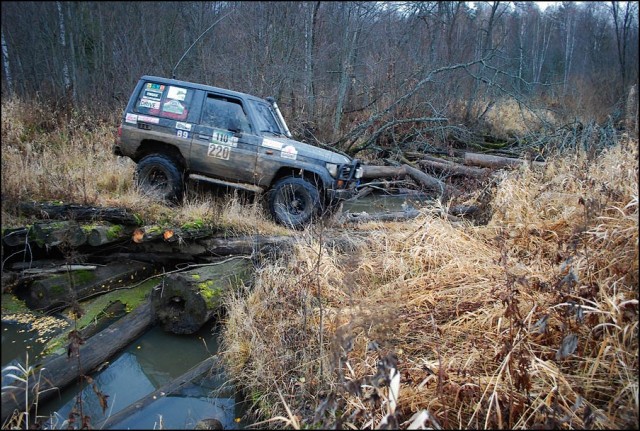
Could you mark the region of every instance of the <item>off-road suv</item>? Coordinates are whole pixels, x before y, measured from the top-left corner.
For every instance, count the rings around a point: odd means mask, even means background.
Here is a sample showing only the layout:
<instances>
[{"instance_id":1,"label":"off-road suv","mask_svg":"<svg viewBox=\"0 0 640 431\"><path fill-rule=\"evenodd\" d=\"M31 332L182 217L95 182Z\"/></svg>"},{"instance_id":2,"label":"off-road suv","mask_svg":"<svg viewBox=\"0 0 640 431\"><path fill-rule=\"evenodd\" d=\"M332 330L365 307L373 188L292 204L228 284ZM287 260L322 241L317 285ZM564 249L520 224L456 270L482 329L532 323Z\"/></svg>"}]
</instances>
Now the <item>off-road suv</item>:
<instances>
[{"instance_id":1,"label":"off-road suv","mask_svg":"<svg viewBox=\"0 0 640 431\"><path fill-rule=\"evenodd\" d=\"M362 172L359 162L341 154L294 140L273 98L262 99L251 95L205 85L153 76L143 76L136 85L125 110L113 150L115 155L130 157L136 164L136 183L146 192L168 200L177 200L182 196L186 179L205 181L265 193L266 202L272 216L278 223L297 228L309 223L319 212L336 204L340 199L351 196Z\"/></svg>"}]
</instances>

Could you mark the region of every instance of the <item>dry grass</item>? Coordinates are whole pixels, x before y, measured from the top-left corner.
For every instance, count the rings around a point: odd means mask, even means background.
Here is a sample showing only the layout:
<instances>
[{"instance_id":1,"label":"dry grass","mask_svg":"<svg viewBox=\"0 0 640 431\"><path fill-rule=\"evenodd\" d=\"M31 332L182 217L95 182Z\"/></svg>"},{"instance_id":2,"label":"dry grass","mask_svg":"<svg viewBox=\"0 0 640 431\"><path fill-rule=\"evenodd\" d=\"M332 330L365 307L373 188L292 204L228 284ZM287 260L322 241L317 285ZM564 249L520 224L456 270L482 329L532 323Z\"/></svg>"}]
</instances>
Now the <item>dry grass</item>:
<instances>
[{"instance_id":1,"label":"dry grass","mask_svg":"<svg viewBox=\"0 0 640 431\"><path fill-rule=\"evenodd\" d=\"M267 218L259 205L247 202L236 195L216 195L198 190L189 190L181 206L171 207L147 198L134 187L133 179L135 164L128 158L114 156L111 151L119 121L118 113L109 113L100 118L81 112L57 112L42 104L13 99L2 101L2 213L3 227L20 226L29 222L17 214L16 209L18 203L28 200L49 201L99 206L114 206L127 208L138 214L146 224L157 223L179 225L189 222L196 221L225 230L231 229L239 233L282 233L281 229Z\"/></svg>"},{"instance_id":2,"label":"dry grass","mask_svg":"<svg viewBox=\"0 0 640 431\"><path fill-rule=\"evenodd\" d=\"M318 246L319 227L303 232L294 255L287 261L262 267L253 292L229 299L224 351L231 374L245 385L260 414L277 419L269 424L296 428L310 426L361 428L396 425L402 428L592 428L599 429L638 428L638 142L623 140L596 157L580 152L557 159L540 172L527 167L502 175L492 202L493 215L487 226L456 226L428 211L413 222L363 225L350 231L356 251L344 254ZM395 359L400 375L399 397L395 405L389 390Z\"/></svg>"}]
</instances>

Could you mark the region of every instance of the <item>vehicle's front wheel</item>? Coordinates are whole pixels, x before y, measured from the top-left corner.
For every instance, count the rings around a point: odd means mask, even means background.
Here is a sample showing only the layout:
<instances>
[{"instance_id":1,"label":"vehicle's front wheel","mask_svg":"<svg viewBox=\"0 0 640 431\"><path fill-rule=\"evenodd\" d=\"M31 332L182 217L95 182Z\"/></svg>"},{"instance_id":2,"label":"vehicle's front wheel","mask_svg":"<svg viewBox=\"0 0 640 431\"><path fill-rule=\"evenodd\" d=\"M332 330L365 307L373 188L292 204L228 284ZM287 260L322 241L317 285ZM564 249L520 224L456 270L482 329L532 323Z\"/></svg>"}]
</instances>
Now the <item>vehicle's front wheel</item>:
<instances>
[{"instance_id":1,"label":"vehicle's front wheel","mask_svg":"<svg viewBox=\"0 0 640 431\"><path fill-rule=\"evenodd\" d=\"M182 172L174 160L167 156L159 154L152 154L141 159L138 163L136 169L135 182L142 192L156 199L171 201L175 202L181 198L184 186L184 182Z\"/></svg>"},{"instance_id":2,"label":"vehicle's front wheel","mask_svg":"<svg viewBox=\"0 0 640 431\"><path fill-rule=\"evenodd\" d=\"M309 223L317 213L320 206L320 194L317 187L312 183L304 178L296 177L285 177L275 183L268 196L268 204L270 212L276 222L288 227L297 229L302 227Z\"/></svg>"}]
</instances>

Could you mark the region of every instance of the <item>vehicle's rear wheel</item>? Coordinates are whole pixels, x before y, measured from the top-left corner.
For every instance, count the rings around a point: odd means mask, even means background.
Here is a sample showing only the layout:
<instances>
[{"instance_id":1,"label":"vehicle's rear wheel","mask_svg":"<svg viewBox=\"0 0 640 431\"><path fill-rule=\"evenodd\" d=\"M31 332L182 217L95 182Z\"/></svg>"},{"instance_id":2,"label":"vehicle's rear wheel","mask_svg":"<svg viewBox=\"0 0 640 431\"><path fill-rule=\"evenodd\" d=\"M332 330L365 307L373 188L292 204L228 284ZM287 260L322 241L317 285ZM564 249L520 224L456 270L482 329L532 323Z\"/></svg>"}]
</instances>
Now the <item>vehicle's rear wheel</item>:
<instances>
[{"instance_id":1,"label":"vehicle's rear wheel","mask_svg":"<svg viewBox=\"0 0 640 431\"><path fill-rule=\"evenodd\" d=\"M151 197L157 199L174 202L180 199L182 196L184 185L183 175L181 170L173 159L167 156L160 154L152 154L141 159L138 163L136 169L135 182L142 192Z\"/></svg>"},{"instance_id":2,"label":"vehicle's rear wheel","mask_svg":"<svg viewBox=\"0 0 640 431\"><path fill-rule=\"evenodd\" d=\"M310 222L317 213L320 206L320 194L317 187L312 183L304 178L296 177L285 177L276 182L268 195L268 204L270 212L277 223L296 229L301 228Z\"/></svg>"}]
</instances>

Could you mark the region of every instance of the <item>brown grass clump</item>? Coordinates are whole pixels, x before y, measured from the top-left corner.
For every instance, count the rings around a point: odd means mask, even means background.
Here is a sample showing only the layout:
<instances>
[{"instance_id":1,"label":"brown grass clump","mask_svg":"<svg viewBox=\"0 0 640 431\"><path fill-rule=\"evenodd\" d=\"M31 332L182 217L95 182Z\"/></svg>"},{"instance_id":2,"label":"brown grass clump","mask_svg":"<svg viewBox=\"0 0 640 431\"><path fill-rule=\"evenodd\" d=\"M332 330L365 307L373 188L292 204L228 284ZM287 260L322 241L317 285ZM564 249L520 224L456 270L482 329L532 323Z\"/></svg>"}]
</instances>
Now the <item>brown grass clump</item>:
<instances>
[{"instance_id":1,"label":"brown grass clump","mask_svg":"<svg viewBox=\"0 0 640 431\"><path fill-rule=\"evenodd\" d=\"M502 175L492 202L493 215L487 226L455 225L427 210L413 222L360 225L348 233L352 245L346 253L318 244L327 233L316 227L303 233L291 260L261 267L255 288L248 296L229 299L224 354L232 375L248 388L249 395L271 426L370 428L594 428L599 429L638 428L638 142L624 140L595 156L579 152L556 159L543 170L526 167Z\"/></svg>"}]
</instances>

